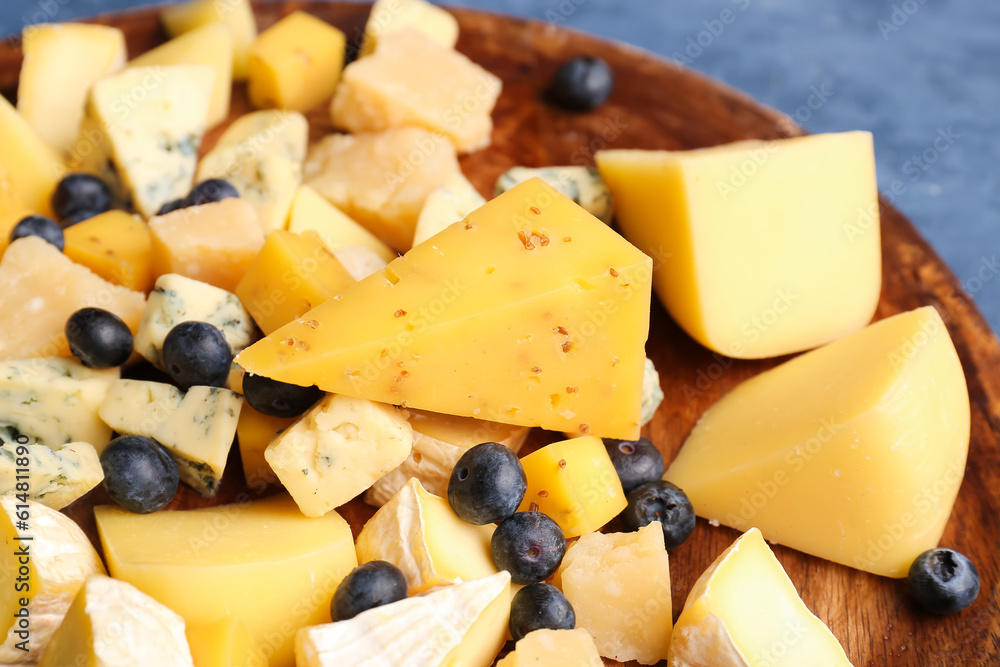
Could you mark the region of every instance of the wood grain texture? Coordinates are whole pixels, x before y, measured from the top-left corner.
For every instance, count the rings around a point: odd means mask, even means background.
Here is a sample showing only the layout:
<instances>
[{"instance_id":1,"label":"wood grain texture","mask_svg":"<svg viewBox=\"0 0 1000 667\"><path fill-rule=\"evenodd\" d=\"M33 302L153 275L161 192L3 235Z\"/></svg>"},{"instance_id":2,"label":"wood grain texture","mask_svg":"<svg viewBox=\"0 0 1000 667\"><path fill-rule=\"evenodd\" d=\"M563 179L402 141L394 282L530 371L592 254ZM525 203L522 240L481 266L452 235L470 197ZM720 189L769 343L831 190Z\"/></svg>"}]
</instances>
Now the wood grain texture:
<instances>
[{"instance_id":1,"label":"wood grain texture","mask_svg":"<svg viewBox=\"0 0 1000 667\"><path fill-rule=\"evenodd\" d=\"M778 138L802 133L788 118L729 88L639 50L548 25L456 9L461 28L458 49L503 79L504 90L496 109L492 147L461 159L464 172L483 194L490 195L497 176L513 165L592 164L594 151L608 147L659 149L695 148L751 138ZM966 373L972 405L972 437L965 479L941 544L966 553L979 568L983 589L974 606L955 617L939 618L914 613L905 599L902 582L874 576L778 546L774 550L808 606L833 629L854 665L1000 665L1000 448L1000 344L955 277L900 212L882 202L883 288L876 319L933 304L945 319ZM671 460L701 414L732 387L783 360L737 361L714 355L687 338L654 299L648 352L660 370L666 400L645 432ZM590 114L571 114L545 105L540 96L558 65L568 57L595 53L607 60L616 74L616 89L607 104ZM671 554L673 607L675 619L695 578L737 537L736 531L699 522L691 539ZM340 27L356 47L369 6L350 3L258 3L255 8L261 30L293 10L304 9ZM219 497L208 502L184 487L171 506L175 509L252 500L275 491L246 488L235 447ZM124 29L132 57L166 40L153 10L94 19ZM0 89L11 95L21 59L15 44L0 47ZM65 511L96 537L92 506L108 501L100 488ZM357 531L373 511L356 500L341 510ZM325 105L309 114L313 140L331 131ZM241 86L234 96L231 119L250 110ZM552 438L537 430L528 446L536 447ZM203 150L210 148L223 128L219 126L208 135Z\"/></svg>"}]
</instances>

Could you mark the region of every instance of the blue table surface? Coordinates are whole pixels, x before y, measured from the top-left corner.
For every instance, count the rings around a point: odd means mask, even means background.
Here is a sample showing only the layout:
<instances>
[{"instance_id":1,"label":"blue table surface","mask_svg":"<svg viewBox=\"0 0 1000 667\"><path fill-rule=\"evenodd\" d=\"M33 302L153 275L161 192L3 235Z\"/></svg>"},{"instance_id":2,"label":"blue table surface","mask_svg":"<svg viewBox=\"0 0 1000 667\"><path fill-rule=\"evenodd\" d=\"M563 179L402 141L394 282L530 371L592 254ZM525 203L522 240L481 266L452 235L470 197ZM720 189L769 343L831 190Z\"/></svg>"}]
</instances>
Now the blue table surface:
<instances>
[{"instance_id":1,"label":"blue table surface","mask_svg":"<svg viewBox=\"0 0 1000 667\"><path fill-rule=\"evenodd\" d=\"M803 0L702 0L693 3L646 0L451 0L447 2L548 21L633 44L683 62L789 114L812 132L864 129L874 132L879 186L935 246L982 309L995 331L1000 331L1000 31L1000 3L989 0L844 0L820 4ZM160 0L0 0L0 35L19 31L28 22L59 21L134 7L161 4Z\"/></svg>"}]
</instances>

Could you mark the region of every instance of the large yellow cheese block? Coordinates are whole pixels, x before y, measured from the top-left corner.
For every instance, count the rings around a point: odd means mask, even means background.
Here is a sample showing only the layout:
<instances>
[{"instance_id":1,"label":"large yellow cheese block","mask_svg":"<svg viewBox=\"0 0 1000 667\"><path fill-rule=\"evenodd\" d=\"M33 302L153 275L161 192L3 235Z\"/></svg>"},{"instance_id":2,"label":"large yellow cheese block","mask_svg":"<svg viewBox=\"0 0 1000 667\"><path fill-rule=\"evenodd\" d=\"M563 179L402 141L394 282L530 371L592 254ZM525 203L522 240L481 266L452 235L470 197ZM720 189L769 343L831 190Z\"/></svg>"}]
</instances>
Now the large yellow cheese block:
<instances>
[{"instance_id":1,"label":"large yellow cheese block","mask_svg":"<svg viewBox=\"0 0 1000 667\"><path fill-rule=\"evenodd\" d=\"M65 169L60 154L46 143L6 99L2 98L0 102L0 143L4 148L0 155L0 170L5 173L21 202L33 212L51 215L50 198Z\"/></svg>"},{"instance_id":2,"label":"large yellow cheese block","mask_svg":"<svg viewBox=\"0 0 1000 667\"><path fill-rule=\"evenodd\" d=\"M293 651L294 635L302 627L330 621L329 603L339 582L357 563L350 526L335 511L317 520L304 517L285 494L257 501L186 511L159 512L147 515L132 514L111 505L95 508L99 533L111 574L132 584L176 612L192 627L233 617L246 627L255 641L253 664L287 667L294 665Z\"/></svg>"},{"instance_id":3,"label":"large yellow cheese block","mask_svg":"<svg viewBox=\"0 0 1000 667\"><path fill-rule=\"evenodd\" d=\"M428 196L420 213L414 233L413 245L417 245L456 222L462 220L473 211L486 203L486 199L482 197L470 182L460 172L452 176L446 184L434 191Z\"/></svg>"},{"instance_id":4,"label":"large yellow cheese block","mask_svg":"<svg viewBox=\"0 0 1000 667\"><path fill-rule=\"evenodd\" d=\"M510 575L504 571L490 576L440 588L418 597L412 597L365 611L351 619L300 630L296 639L296 667L345 667L349 665L363 665L367 667L489 667L504 644L510 605Z\"/></svg>"},{"instance_id":5,"label":"large yellow cheese block","mask_svg":"<svg viewBox=\"0 0 1000 667\"><path fill-rule=\"evenodd\" d=\"M190 1L165 6L161 14L161 20L168 33L174 37L211 23L220 22L226 25L232 33L233 63L232 78L236 81L246 80L249 68L248 62L250 48L257 35L256 21L249 0L226 0L222 2L215 0L188 0Z\"/></svg>"},{"instance_id":6,"label":"large yellow cheese block","mask_svg":"<svg viewBox=\"0 0 1000 667\"><path fill-rule=\"evenodd\" d=\"M7 166L0 161L0 258L9 244L11 232L18 222L34 212L27 206L15 185Z\"/></svg>"},{"instance_id":7,"label":"large yellow cheese block","mask_svg":"<svg viewBox=\"0 0 1000 667\"><path fill-rule=\"evenodd\" d=\"M603 667L604 663L598 651L593 638L587 630L579 627L571 630L561 630L539 629L531 632L515 644L515 649L498 662L496 667L538 667L546 665L559 665L577 667Z\"/></svg>"},{"instance_id":8,"label":"large yellow cheese block","mask_svg":"<svg viewBox=\"0 0 1000 667\"><path fill-rule=\"evenodd\" d=\"M804 665L822 665L826 667L850 667L850 663L837 639L820 619L813 615L800 598L794 586L757 529L753 528L736 540L699 578L690 592L673 631L668 664L672 667L800 667Z\"/></svg>"},{"instance_id":9,"label":"large yellow cheese block","mask_svg":"<svg viewBox=\"0 0 1000 667\"><path fill-rule=\"evenodd\" d=\"M64 231L65 239L64 253L73 261L86 267L108 282L133 290L147 293L153 288L154 280L150 234L148 226L142 221L124 211L112 210L71 226Z\"/></svg>"},{"instance_id":10,"label":"large yellow cheese block","mask_svg":"<svg viewBox=\"0 0 1000 667\"><path fill-rule=\"evenodd\" d=\"M492 559L490 543L496 525L477 526L463 521L453 512L447 499L428 493L417 479L412 479L367 522L358 536L356 545L359 561L363 563L378 560L390 562L400 568L406 577L410 595L440 586L491 575L497 571Z\"/></svg>"},{"instance_id":11,"label":"large yellow cheese block","mask_svg":"<svg viewBox=\"0 0 1000 667\"><path fill-rule=\"evenodd\" d=\"M593 636L600 655L621 661L635 660L642 664L656 664L667 657L672 627L671 588L668 555L664 545L663 532L659 522L654 522L633 533L592 533L582 536L568 548L555 579L575 611L577 627L585 629Z\"/></svg>"},{"instance_id":12,"label":"large yellow cheese block","mask_svg":"<svg viewBox=\"0 0 1000 667\"><path fill-rule=\"evenodd\" d=\"M374 52L381 36L409 28L417 29L429 38L446 48L453 48L456 44L459 32L457 20L445 10L423 0L375 0L364 30L363 39L358 55L362 57Z\"/></svg>"},{"instance_id":13,"label":"large yellow cheese block","mask_svg":"<svg viewBox=\"0 0 1000 667\"><path fill-rule=\"evenodd\" d=\"M422 409L505 423L621 438L638 438L651 276L650 260L596 218L536 178L512 189L386 267L354 285L303 317L317 326L293 322L239 354L239 363L249 372L304 386L316 384L324 390Z\"/></svg>"},{"instance_id":14,"label":"large yellow cheese block","mask_svg":"<svg viewBox=\"0 0 1000 667\"><path fill-rule=\"evenodd\" d=\"M851 336L794 359L741 384L702 416L664 477L686 491L698 515L740 530L758 527L769 540L852 567L890 577L905 577L915 556L938 545L964 474L970 434L970 405L963 369L945 326L935 309L928 306L883 320Z\"/></svg>"},{"instance_id":15,"label":"large yellow cheese block","mask_svg":"<svg viewBox=\"0 0 1000 667\"><path fill-rule=\"evenodd\" d=\"M128 63L128 67L147 67L171 65L207 65L213 67L214 77L206 123L210 127L226 119L229 114L233 65L233 37L231 29L222 22L208 24L184 33L167 42L136 57Z\"/></svg>"},{"instance_id":16,"label":"large yellow cheese block","mask_svg":"<svg viewBox=\"0 0 1000 667\"><path fill-rule=\"evenodd\" d=\"M345 58L346 37L340 30L316 17L301 11L296 11L283 18L259 35L252 45L249 56L248 94L253 105L259 108L276 108L300 111L308 111L331 97L339 81Z\"/></svg>"},{"instance_id":17,"label":"large yellow cheese block","mask_svg":"<svg viewBox=\"0 0 1000 667\"><path fill-rule=\"evenodd\" d=\"M492 126L491 114L502 87L501 80L453 49L441 45L417 29L408 27L382 36L373 55L357 60L346 67L331 105L333 125L354 132L380 131L393 127L417 126L447 136L461 153L472 152L490 145Z\"/></svg>"},{"instance_id":18,"label":"large yellow cheese block","mask_svg":"<svg viewBox=\"0 0 1000 667\"><path fill-rule=\"evenodd\" d=\"M264 415L245 402L239 414L236 430L238 446L247 486L251 490L258 491L270 485L278 484L278 479L265 458L264 453L267 447L274 438L294 423L298 418L283 418Z\"/></svg>"},{"instance_id":19,"label":"large yellow cheese block","mask_svg":"<svg viewBox=\"0 0 1000 667\"><path fill-rule=\"evenodd\" d=\"M404 251L411 247L418 217L428 195L460 171L453 145L445 137L417 127L389 129L383 132L352 135L334 134L326 137L313 146L304 167L306 183L351 218L359 223L395 250Z\"/></svg>"},{"instance_id":20,"label":"large yellow cheese block","mask_svg":"<svg viewBox=\"0 0 1000 667\"><path fill-rule=\"evenodd\" d=\"M624 235L654 259L656 291L672 316L696 341L723 355L740 358L772 357L813 348L861 329L873 316L881 287L880 230L872 136L867 132L847 132L769 141L750 141L691 151L616 150L597 153L597 165L614 198L617 218Z\"/></svg>"},{"instance_id":21,"label":"large yellow cheese block","mask_svg":"<svg viewBox=\"0 0 1000 667\"><path fill-rule=\"evenodd\" d=\"M327 247L334 251L355 246L362 246L372 251L386 263L396 258L397 253L366 229L331 204L310 187L304 185L299 187L292 202L287 223L288 231L298 233L314 231L320 235Z\"/></svg>"},{"instance_id":22,"label":"large yellow cheese block","mask_svg":"<svg viewBox=\"0 0 1000 667\"><path fill-rule=\"evenodd\" d=\"M0 644L0 665L35 665L45 646L62 621L74 598L88 576L105 572L100 559L87 537L76 523L61 513L35 501L23 502L13 495L0 496L0 534L3 540L3 549L0 555L0 578L4 581L0 596L0 630L3 640ZM24 558L30 563L26 577L20 572L24 565Z\"/></svg>"},{"instance_id":23,"label":"large yellow cheese block","mask_svg":"<svg viewBox=\"0 0 1000 667\"><path fill-rule=\"evenodd\" d=\"M77 595L62 624L52 637L37 667L131 667L135 665L147 667L195 667L185 635L185 623L180 616L128 583L99 574L89 577Z\"/></svg>"},{"instance_id":24,"label":"large yellow cheese block","mask_svg":"<svg viewBox=\"0 0 1000 667\"><path fill-rule=\"evenodd\" d=\"M106 281L86 268L73 262L55 247L38 237L24 237L9 245L0 262L0 309L5 315L0 321L0 359L16 359L45 356L70 356L69 348L64 331L67 319L78 309L91 306L103 308L115 314L125 322L133 333L137 330L145 303L143 294Z\"/></svg>"},{"instance_id":25,"label":"large yellow cheese block","mask_svg":"<svg viewBox=\"0 0 1000 667\"><path fill-rule=\"evenodd\" d=\"M233 616L229 616L212 623L191 625L186 626L186 634L195 667L251 667L254 663L254 641L247 627Z\"/></svg>"}]
</instances>

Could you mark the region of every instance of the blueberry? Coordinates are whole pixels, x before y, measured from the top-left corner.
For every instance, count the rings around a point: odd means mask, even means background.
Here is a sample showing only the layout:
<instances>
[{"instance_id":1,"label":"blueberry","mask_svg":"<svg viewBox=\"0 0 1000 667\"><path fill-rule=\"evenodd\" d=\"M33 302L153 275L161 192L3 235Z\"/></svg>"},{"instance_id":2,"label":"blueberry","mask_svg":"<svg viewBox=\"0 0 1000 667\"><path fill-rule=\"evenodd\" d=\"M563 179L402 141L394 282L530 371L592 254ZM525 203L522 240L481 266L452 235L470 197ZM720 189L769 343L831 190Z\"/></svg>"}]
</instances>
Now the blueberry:
<instances>
[{"instance_id":1,"label":"blueberry","mask_svg":"<svg viewBox=\"0 0 1000 667\"><path fill-rule=\"evenodd\" d=\"M246 401L257 411L272 417L288 418L295 417L301 414L323 397L324 392L315 386L304 387L275 380L259 375L248 374L243 377L243 391Z\"/></svg>"},{"instance_id":2,"label":"blueberry","mask_svg":"<svg viewBox=\"0 0 1000 667\"><path fill-rule=\"evenodd\" d=\"M177 210L185 208L185 204L184 199L174 199L176 200L169 201L163 204L156 213L157 216L162 216Z\"/></svg>"},{"instance_id":3,"label":"blueberry","mask_svg":"<svg viewBox=\"0 0 1000 667\"><path fill-rule=\"evenodd\" d=\"M75 311L66 322L65 331L71 353L78 358L84 366L91 368L111 368L120 366L127 361L133 350L133 336L127 325L113 313L99 308L88 307Z\"/></svg>"},{"instance_id":4,"label":"blueberry","mask_svg":"<svg viewBox=\"0 0 1000 667\"><path fill-rule=\"evenodd\" d=\"M61 224L64 229L84 221L102 214L103 212L84 209L73 213L68 216L61 219Z\"/></svg>"},{"instance_id":5,"label":"blueberry","mask_svg":"<svg viewBox=\"0 0 1000 667\"><path fill-rule=\"evenodd\" d=\"M37 236L48 242L63 252L65 245L65 238L62 228L56 221L42 215L29 215L18 222L14 227L10 236L10 242L29 236Z\"/></svg>"},{"instance_id":6,"label":"blueberry","mask_svg":"<svg viewBox=\"0 0 1000 667\"><path fill-rule=\"evenodd\" d=\"M511 637L516 642L532 631L542 629L574 629L576 619L572 606L562 592L553 586L545 583L534 583L521 588L512 598L509 626Z\"/></svg>"},{"instance_id":7,"label":"blueberry","mask_svg":"<svg viewBox=\"0 0 1000 667\"><path fill-rule=\"evenodd\" d=\"M165 337L162 348L162 356L165 367L172 380L183 390L196 385L222 387L227 381L233 358L231 348L221 331L212 325L204 322L187 321L174 326Z\"/></svg>"},{"instance_id":8,"label":"blueberry","mask_svg":"<svg viewBox=\"0 0 1000 667\"><path fill-rule=\"evenodd\" d=\"M506 446L493 442L487 442L472 447L461 456L452 471L448 486L448 500L454 512L465 521L477 525L482 525L504 520L515 513L527 490L526 477L522 466L516 454Z\"/></svg>"},{"instance_id":9,"label":"blueberry","mask_svg":"<svg viewBox=\"0 0 1000 667\"><path fill-rule=\"evenodd\" d=\"M155 512L168 504L177 492L179 477L177 464L156 441L148 437L135 435L123 435L111 440L99 457L105 476L103 484L109 496L128 511L141 514Z\"/></svg>"},{"instance_id":10,"label":"blueberry","mask_svg":"<svg viewBox=\"0 0 1000 667\"><path fill-rule=\"evenodd\" d=\"M662 454L645 436L636 441L621 440L605 438L603 442L614 466L626 495L636 488L646 483L659 480L664 472L664 463Z\"/></svg>"},{"instance_id":11,"label":"blueberry","mask_svg":"<svg viewBox=\"0 0 1000 667\"><path fill-rule=\"evenodd\" d=\"M912 563L908 573L907 586L912 599L924 610L933 614L951 614L961 611L973 603L977 597L980 589L980 582L978 572L974 564L962 553L947 548L938 548L923 552Z\"/></svg>"},{"instance_id":12,"label":"blueberry","mask_svg":"<svg viewBox=\"0 0 1000 667\"><path fill-rule=\"evenodd\" d=\"M93 175L85 173L70 173L59 182L51 198L51 205L54 212L59 219L65 221L79 212L90 211L95 215L110 210L112 206L112 194L110 188L99 178Z\"/></svg>"},{"instance_id":13,"label":"blueberry","mask_svg":"<svg viewBox=\"0 0 1000 667\"><path fill-rule=\"evenodd\" d=\"M548 91L550 100L557 105L572 111L589 111L601 105L610 95L614 86L614 78L611 70L605 61L597 57L589 56L581 56L569 60L562 64L555 74Z\"/></svg>"},{"instance_id":14,"label":"blueberry","mask_svg":"<svg viewBox=\"0 0 1000 667\"><path fill-rule=\"evenodd\" d=\"M239 194L235 187L227 181L223 179L213 178L202 182L196 185L183 201L185 207L201 205L221 201L227 198L239 198Z\"/></svg>"},{"instance_id":15,"label":"blueberry","mask_svg":"<svg viewBox=\"0 0 1000 667\"><path fill-rule=\"evenodd\" d=\"M659 521L662 527L666 549L673 549L681 545L690 535L694 529L696 517L692 505L684 492L670 482L660 480L643 484L627 495L627 506L621 515L623 527L628 531L635 531L655 521Z\"/></svg>"},{"instance_id":16,"label":"blueberry","mask_svg":"<svg viewBox=\"0 0 1000 667\"><path fill-rule=\"evenodd\" d=\"M367 610L395 602L407 598L407 582L403 573L397 566L385 561L375 560L361 565L353 569L339 584L331 601L331 616L334 621L350 619Z\"/></svg>"},{"instance_id":17,"label":"blueberry","mask_svg":"<svg viewBox=\"0 0 1000 667\"><path fill-rule=\"evenodd\" d=\"M562 530L550 517L538 511L516 512L501 522L493 534L491 541L491 550L494 563L498 570L506 570L511 573L511 581L516 584L529 584L543 581L556 572L566 552L566 540Z\"/></svg>"}]
</instances>

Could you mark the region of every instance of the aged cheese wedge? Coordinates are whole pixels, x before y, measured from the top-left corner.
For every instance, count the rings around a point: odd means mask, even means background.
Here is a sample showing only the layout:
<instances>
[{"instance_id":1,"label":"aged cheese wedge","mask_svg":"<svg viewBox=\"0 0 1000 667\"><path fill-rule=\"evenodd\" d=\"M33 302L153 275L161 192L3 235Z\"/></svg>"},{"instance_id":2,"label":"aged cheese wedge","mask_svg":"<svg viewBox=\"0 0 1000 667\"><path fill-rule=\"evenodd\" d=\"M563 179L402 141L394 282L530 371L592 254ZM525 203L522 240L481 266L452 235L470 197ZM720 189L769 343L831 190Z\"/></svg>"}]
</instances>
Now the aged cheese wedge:
<instances>
[{"instance_id":1,"label":"aged cheese wedge","mask_svg":"<svg viewBox=\"0 0 1000 667\"><path fill-rule=\"evenodd\" d=\"M555 630L543 629L530 632L515 645L515 649L498 662L496 667L536 667L544 665L560 665L576 667L603 667L604 663L598 651L593 638L587 630L578 627L572 630Z\"/></svg>"},{"instance_id":2,"label":"aged cheese wedge","mask_svg":"<svg viewBox=\"0 0 1000 667\"><path fill-rule=\"evenodd\" d=\"M265 460L306 516L314 517L321 516L363 492L379 478L394 469L408 456L412 445L412 431L404 413L392 406L346 396L328 395L292 426L283 432L269 444L264 453Z\"/></svg>"},{"instance_id":3,"label":"aged cheese wedge","mask_svg":"<svg viewBox=\"0 0 1000 667\"><path fill-rule=\"evenodd\" d=\"M93 24L57 23L28 26L22 31L22 47L24 58L18 83L17 107L20 114L42 139L60 154L71 153L78 135L88 92L94 82L121 69L126 62L126 46L123 33L117 28Z\"/></svg>"},{"instance_id":4,"label":"aged cheese wedge","mask_svg":"<svg viewBox=\"0 0 1000 667\"><path fill-rule=\"evenodd\" d=\"M138 515L110 506L95 507L99 534L112 575L132 584L183 616L191 628L231 616L244 625L254 639L253 661L243 664L293 667L294 635L300 627L329 622L329 601L342 578L357 565L350 526L335 511L316 519L305 518L286 495L188 511L175 511Z\"/></svg>"},{"instance_id":5,"label":"aged cheese wedge","mask_svg":"<svg viewBox=\"0 0 1000 667\"><path fill-rule=\"evenodd\" d=\"M0 156L0 169L7 174L15 192L23 203L34 212L51 215L50 198L64 170L61 155L46 143L4 97L0 102L0 145L5 146Z\"/></svg>"},{"instance_id":6,"label":"aged cheese wedge","mask_svg":"<svg viewBox=\"0 0 1000 667\"><path fill-rule=\"evenodd\" d=\"M240 354L239 362L247 371L288 382L410 407L504 423L631 439L638 438L649 309L651 261L614 232L538 179L531 180L497 198L435 237L307 314L316 327L294 321Z\"/></svg>"},{"instance_id":7,"label":"aged cheese wedge","mask_svg":"<svg viewBox=\"0 0 1000 667\"><path fill-rule=\"evenodd\" d=\"M131 667L137 665L152 667L194 667L185 632L184 620L178 615L128 583L99 574L88 578L74 600L65 620L52 637L39 662L38 667Z\"/></svg>"},{"instance_id":8,"label":"aged cheese wedge","mask_svg":"<svg viewBox=\"0 0 1000 667\"><path fill-rule=\"evenodd\" d=\"M301 629L296 638L296 667L340 667L363 664L367 667L489 667L503 645L509 617L510 575L504 571L490 576L440 588L418 597L412 597L366 611L349 620Z\"/></svg>"},{"instance_id":9,"label":"aged cheese wedge","mask_svg":"<svg viewBox=\"0 0 1000 667\"><path fill-rule=\"evenodd\" d=\"M702 416L664 477L686 491L698 515L743 531L757 526L767 539L839 563L885 576L905 577L915 556L938 545L964 473L970 434L969 397L961 364L942 320L933 307L926 307L885 319L853 335L796 358L739 385Z\"/></svg>"},{"instance_id":10,"label":"aged cheese wedge","mask_svg":"<svg viewBox=\"0 0 1000 667\"><path fill-rule=\"evenodd\" d=\"M136 291L148 293L154 286L150 235L148 227L144 222L122 211L113 210L83 221L65 229L65 253L71 260L88 268L106 281Z\"/></svg>"},{"instance_id":11,"label":"aged cheese wedge","mask_svg":"<svg viewBox=\"0 0 1000 667\"><path fill-rule=\"evenodd\" d=\"M165 6L161 14L161 20L168 33L174 37L212 23L221 22L231 30L233 51L232 61L233 65L232 78L236 81L246 80L248 73L249 50L257 34L256 22L249 0L227 0L223 3L216 0L191 0L187 2Z\"/></svg>"},{"instance_id":12,"label":"aged cheese wedge","mask_svg":"<svg viewBox=\"0 0 1000 667\"><path fill-rule=\"evenodd\" d=\"M27 497L55 510L60 510L84 495L104 480L104 474L97 452L93 446L85 442L73 442L56 449L40 444L34 444L25 436L20 436L20 440L12 434L0 434L0 487L0 494L26 493ZM18 491L18 482L28 482L28 491Z\"/></svg>"},{"instance_id":13,"label":"aged cheese wedge","mask_svg":"<svg viewBox=\"0 0 1000 667\"><path fill-rule=\"evenodd\" d=\"M31 500L24 503L13 495L2 495L0 499L0 532L5 546L0 556L0 570L4 584L0 599L0 629L3 639L0 649L0 665L35 665L87 577L105 571L100 559L87 537L76 523L58 511ZM26 578L20 574L21 558L29 558L30 564ZM59 663L60 667L77 663ZM28 527L17 526L22 520Z\"/></svg>"},{"instance_id":14,"label":"aged cheese wedge","mask_svg":"<svg viewBox=\"0 0 1000 667\"><path fill-rule=\"evenodd\" d=\"M756 528L752 528L717 558L710 568L701 575L690 592L673 631L668 664L672 667L748 667L762 665L777 667L799 667L803 665L822 665L832 667L850 667L850 663L837 639L823 622L811 613L798 595L794 586Z\"/></svg>"},{"instance_id":15,"label":"aged cheese wedge","mask_svg":"<svg viewBox=\"0 0 1000 667\"><path fill-rule=\"evenodd\" d=\"M316 231L330 249L335 251L360 245L374 252L383 262L383 266L397 257L397 253L366 229L335 207L309 187L303 185L297 191L290 210L287 226L288 232L301 233L307 231Z\"/></svg>"},{"instance_id":16,"label":"aged cheese wedge","mask_svg":"<svg viewBox=\"0 0 1000 667\"><path fill-rule=\"evenodd\" d=\"M195 667L251 667L254 663L254 641L245 625L234 617L229 616L212 623L186 626L186 634L191 651Z\"/></svg>"},{"instance_id":17,"label":"aged cheese wedge","mask_svg":"<svg viewBox=\"0 0 1000 667\"><path fill-rule=\"evenodd\" d=\"M540 178L599 219L610 224L613 213L613 208L611 195L598 170L594 167L576 166L564 166L533 168L520 166L511 168L499 177L496 184L494 196L501 194L518 184L535 177Z\"/></svg>"},{"instance_id":18,"label":"aged cheese wedge","mask_svg":"<svg viewBox=\"0 0 1000 667\"><path fill-rule=\"evenodd\" d=\"M456 19L445 10L423 0L377 0L373 5L364 30L363 40L358 55L362 57L374 52L381 36L409 28L417 29L429 38L445 48L454 48L458 38L459 30Z\"/></svg>"},{"instance_id":19,"label":"aged cheese wedge","mask_svg":"<svg viewBox=\"0 0 1000 667\"><path fill-rule=\"evenodd\" d=\"M414 234L413 245L419 244L452 224L461 220L478 208L486 203L486 199L482 197L474 187L460 172L452 176L446 184L432 192L427 198L420 213Z\"/></svg>"},{"instance_id":20,"label":"aged cheese wedge","mask_svg":"<svg viewBox=\"0 0 1000 667\"><path fill-rule=\"evenodd\" d=\"M261 490L269 485L279 484L278 478L265 459L264 452L273 439L297 421L298 417L288 418L271 417L260 413L248 404L244 402L237 424L237 438L244 475L248 488L255 491Z\"/></svg>"},{"instance_id":21,"label":"aged cheese wedge","mask_svg":"<svg viewBox=\"0 0 1000 667\"><path fill-rule=\"evenodd\" d=\"M23 218L31 214L32 210L27 206L20 193L16 188L14 181L6 165L0 159L0 258L9 244L11 231Z\"/></svg>"},{"instance_id":22,"label":"aged cheese wedge","mask_svg":"<svg viewBox=\"0 0 1000 667\"><path fill-rule=\"evenodd\" d=\"M595 160L614 198L618 222L624 235L656 261L655 285L659 296L675 320L698 342L723 355L740 358L774 357L815 347L861 329L872 319L881 287L881 256L879 218L872 137L868 132L848 132L769 141L748 141L712 148L678 152L626 150L599 151Z\"/></svg>"},{"instance_id":23,"label":"aged cheese wedge","mask_svg":"<svg viewBox=\"0 0 1000 667\"><path fill-rule=\"evenodd\" d=\"M492 524L477 526L462 521L452 510L446 498L439 497L426 492L417 479L410 479L397 494L378 510L365 525L357 539L357 552L360 563L383 560L394 564L402 570L407 579L410 595L440 586L491 575L497 571L491 557L490 542L496 526Z\"/></svg>"}]
</instances>

